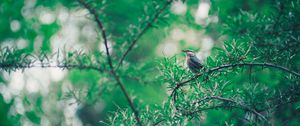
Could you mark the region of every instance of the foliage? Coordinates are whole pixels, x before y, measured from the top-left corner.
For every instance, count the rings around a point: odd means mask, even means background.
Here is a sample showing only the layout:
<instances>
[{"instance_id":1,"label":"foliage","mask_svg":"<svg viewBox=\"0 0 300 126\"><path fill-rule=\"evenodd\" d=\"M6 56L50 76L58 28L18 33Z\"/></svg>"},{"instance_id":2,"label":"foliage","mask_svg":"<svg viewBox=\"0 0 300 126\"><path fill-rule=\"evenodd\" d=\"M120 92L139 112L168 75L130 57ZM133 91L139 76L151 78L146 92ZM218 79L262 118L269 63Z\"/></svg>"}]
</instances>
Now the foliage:
<instances>
[{"instance_id":1,"label":"foliage","mask_svg":"<svg viewBox=\"0 0 300 126\"><path fill-rule=\"evenodd\" d=\"M198 24L194 22L195 18L193 9L188 9L184 15L176 15L169 9L175 2L181 2L189 8L194 8L201 3L197 0L157 0L149 1L145 0L111 1L84 0L43 2L39 1L31 5L27 3L4 0L0 5L0 14L5 15L0 18L1 43L0 58L0 94L0 105L3 109L0 113L0 125L21 125L29 123L33 125L45 125L45 121L52 125L72 125L69 120L67 111L70 106L77 105L75 114L81 121L83 125L245 125L299 125L300 87L300 46L299 25L300 15L300 0L292 0L238 1L212 0L208 2L211 9L208 15L217 17L219 22L210 22L208 17L204 24ZM204 67L198 74L194 74L187 69L182 55L177 55L160 57L154 52L168 36L166 32L171 32L173 28L192 29L212 38L215 42L208 57L204 59ZM81 34L90 31L95 31L95 36L87 36L81 35L76 39L87 46L78 50L66 47L57 49L52 44L54 38L66 24L59 21L48 22L41 19L38 10L55 11L59 6L71 10L80 10L85 13L84 19L79 20L78 27L83 28ZM9 97L2 91L9 87L9 80L4 75L20 71L25 72L36 67L45 69L50 68L57 68L67 71L65 78L58 81L50 81L49 93L33 93L22 91ZM181 39L179 49L190 48L198 48ZM27 46L18 45L18 40L26 40ZM92 30L84 31L86 23L92 26ZM12 28L19 23L22 27L18 29ZM29 12L34 12L34 16L28 16ZM17 42L12 44L6 44L10 41ZM35 45L40 42L40 46Z\"/></svg>"}]
</instances>

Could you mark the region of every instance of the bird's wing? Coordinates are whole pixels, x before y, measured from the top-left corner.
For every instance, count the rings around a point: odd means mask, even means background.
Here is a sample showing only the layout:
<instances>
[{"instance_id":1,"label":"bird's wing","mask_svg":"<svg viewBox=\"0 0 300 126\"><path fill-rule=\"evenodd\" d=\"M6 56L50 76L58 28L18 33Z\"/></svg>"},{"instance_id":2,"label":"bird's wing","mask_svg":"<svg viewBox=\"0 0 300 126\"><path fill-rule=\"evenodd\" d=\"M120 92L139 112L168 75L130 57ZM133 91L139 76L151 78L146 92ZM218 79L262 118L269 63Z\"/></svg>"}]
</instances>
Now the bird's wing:
<instances>
[{"instance_id":1,"label":"bird's wing","mask_svg":"<svg viewBox=\"0 0 300 126\"><path fill-rule=\"evenodd\" d=\"M196 57L190 57L190 58L187 62L189 69L194 73L200 72L198 71L203 68L203 66L200 60Z\"/></svg>"},{"instance_id":2,"label":"bird's wing","mask_svg":"<svg viewBox=\"0 0 300 126\"><path fill-rule=\"evenodd\" d=\"M202 67L202 62L195 56L191 57L190 58L191 62L197 66L201 67L200 66Z\"/></svg>"}]
</instances>

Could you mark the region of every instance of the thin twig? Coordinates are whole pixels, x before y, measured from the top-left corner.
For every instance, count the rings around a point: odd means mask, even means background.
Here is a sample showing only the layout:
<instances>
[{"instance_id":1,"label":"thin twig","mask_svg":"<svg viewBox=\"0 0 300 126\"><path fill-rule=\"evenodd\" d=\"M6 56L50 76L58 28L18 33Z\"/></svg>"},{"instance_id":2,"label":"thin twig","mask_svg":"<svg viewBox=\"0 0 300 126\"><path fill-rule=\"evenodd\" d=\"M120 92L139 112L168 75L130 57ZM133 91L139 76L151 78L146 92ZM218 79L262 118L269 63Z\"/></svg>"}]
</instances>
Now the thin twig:
<instances>
[{"instance_id":1,"label":"thin twig","mask_svg":"<svg viewBox=\"0 0 300 126\"><path fill-rule=\"evenodd\" d=\"M290 88L284 91L284 93L280 93L280 94L271 98L265 101L268 101L274 104L264 109L257 110L259 111L257 112L266 111L271 109L275 109L287 104L299 102L297 101L300 101L300 89L298 84L295 84L293 88Z\"/></svg>"},{"instance_id":2,"label":"thin twig","mask_svg":"<svg viewBox=\"0 0 300 126\"><path fill-rule=\"evenodd\" d=\"M76 96L78 95L76 95L74 90L69 89L71 94L76 101L77 105L82 104L82 102L79 97Z\"/></svg>"},{"instance_id":3,"label":"thin twig","mask_svg":"<svg viewBox=\"0 0 300 126\"><path fill-rule=\"evenodd\" d=\"M156 14L154 14L154 16L147 24L144 29L141 30L141 31L133 40L128 48L122 56L116 68L117 71L118 69L121 65L125 58L128 54L133 48L138 41L148 30L159 17L167 8L169 4L170 5L172 2L172 0L167 0L167 1L159 11L158 10Z\"/></svg>"},{"instance_id":4,"label":"thin twig","mask_svg":"<svg viewBox=\"0 0 300 126\"><path fill-rule=\"evenodd\" d=\"M78 69L82 70L83 69L88 70L92 70L90 69L95 70L100 72L104 72L106 70L99 68L101 67L91 66L81 65L75 64L71 65L73 64L65 65L20 65L16 66L11 64L0 64L0 68L4 69L5 68L16 68L16 67L20 69L35 68L55 68L70 69Z\"/></svg>"},{"instance_id":5,"label":"thin twig","mask_svg":"<svg viewBox=\"0 0 300 126\"><path fill-rule=\"evenodd\" d=\"M233 99L225 98L218 96L209 96L211 97L206 97L197 101L192 104L194 104L206 101L207 100L218 100L226 102L228 102L236 104L236 106L228 106L224 107L224 106L222 107L222 105L217 107L217 108L225 108L230 107L239 108L250 112L256 115L268 123L270 122L261 114L255 110L249 107L248 106L234 100ZM200 112L204 110L208 110L208 108L204 108L206 109L201 109L196 111L190 112L189 112L185 115L189 116L187 115L192 115L194 113ZM209 109L215 109L216 106L211 106L213 107L209 107Z\"/></svg>"},{"instance_id":6,"label":"thin twig","mask_svg":"<svg viewBox=\"0 0 300 126\"><path fill-rule=\"evenodd\" d=\"M138 115L138 112L134 106L134 105L124 86L119 77L116 73L112 63L111 56L109 52L108 41L106 34L106 32L101 21L100 20L96 11L97 10L95 10L82 0L78 0L79 3L83 5L86 9L88 9L90 13L94 16L95 21L96 21L98 26L101 31L102 35L102 37L104 40L104 41L106 52L108 63L111 70L111 72L117 82L117 83L120 87L128 102L134 114L138 125L142 126L142 124Z\"/></svg>"},{"instance_id":7,"label":"thin twig","mask_svg":"<svg viewBox=\"0 0 300 126\"><path fill-rule=\"evenodd\" d=\"M218 106L213 106L205 108L202 108L198 110L190 112L185 114L185 116L189 116L194 114L197 113L208 110L217 109L221 109L234 108L243 110L248 111L260 117L266 122L270 125L271 125L269 121L262 115L254 110L252 112L252 109L249 110L248 108L243 108L242 106L222 105L216 105ZM257 115L258 114L260 115Z\"/></svg>"},{"instance_id":8,"label":"thin twig","mask_svg":"<svg viewBox=\"0 0 300 126\"><path fill-rule=\"evenodd\" d=\"M155 126L159 124L164 121L166 121L166 119L162 119L158 121L153 124L153 126Z\"/></svg>"},{"instance_id":9,"label":"thin twig","mask_svg":"<svg viewBox=\"0 0 300 126\"><path fill-rule=\"evenodd\" d=\"M82 5L93 15L96 22L98 26L101 31L102 37L104 40L105 47L107 47L106 50L107 59L110 66L112 66L112 62L109 52L108 44L108 40L107 37L106 32L103 26L103 23L100 21L99 16L96 11L95 9L94 9L83 0L78 0L78 2Z\"/></svg>"},{"instance_id":10,"label":"thin twig","mask_svg":"<svg viewBox=\"0 0 300 126\"><path fill-rule=\"evenodd\" d=\"M279 49L278 48L278 53L283 51L292 49L296 50L299 49L300 45L300 41L295 41L297 42L287 45L286 45L283 47Z\"/></svg>"}]
</instances>

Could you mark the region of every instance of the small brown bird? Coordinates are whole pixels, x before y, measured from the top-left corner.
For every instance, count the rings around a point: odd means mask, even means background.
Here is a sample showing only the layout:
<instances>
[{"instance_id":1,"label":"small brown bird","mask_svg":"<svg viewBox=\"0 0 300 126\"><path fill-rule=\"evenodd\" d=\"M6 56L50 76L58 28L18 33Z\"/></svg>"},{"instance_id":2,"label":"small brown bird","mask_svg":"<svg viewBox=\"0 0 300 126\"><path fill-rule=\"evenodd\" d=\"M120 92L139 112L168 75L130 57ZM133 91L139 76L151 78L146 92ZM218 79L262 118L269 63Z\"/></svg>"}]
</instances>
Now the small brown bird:
<instances>
[{"instance_id":1,"label":"small brown bird","mask_svg":"<svg viewBox=\"0 0 300 126\"><path fill-rule=\"evenodd\" d=\"M188 50L182 50L182 52L185 52L186 58L186 62L189 69L194 73L199 73L200 69L201 69L203 68L202 61L198 58L196 56L193 52L194 51Z\"/></svg>"}]
</instances>

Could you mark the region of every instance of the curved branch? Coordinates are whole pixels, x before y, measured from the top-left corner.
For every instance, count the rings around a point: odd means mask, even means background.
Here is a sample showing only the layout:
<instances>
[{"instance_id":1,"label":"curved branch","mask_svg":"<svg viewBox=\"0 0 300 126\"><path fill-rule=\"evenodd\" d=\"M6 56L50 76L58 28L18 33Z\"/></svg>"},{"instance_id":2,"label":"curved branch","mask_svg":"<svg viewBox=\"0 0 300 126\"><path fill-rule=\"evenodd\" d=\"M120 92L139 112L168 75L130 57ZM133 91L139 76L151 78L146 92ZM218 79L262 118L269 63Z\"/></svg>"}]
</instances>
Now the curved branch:
<instances>
[{"instance_id":1,"label":"curved branch","mask_svg":"<svg viewBox=\"0 0 300 126\"><path fill-rule=\"evenodd\" d=\"M261 114L254 109L253 109L248 106L234 100L233 99L225 98L218 96L209 96L211 97L206 97L197 101L192 104L194 104L206 101L207 100L218 100L220 101L233 103L237 106L226 106L224 107L224 105L217 106L213 106L208 108L201 109L193 112L188 112L187 115L192 115L192 114L200 112L204 110L215 109L216 107L218 108L225 108L232 107L242 109L246 111L248 111L256 115L268 123L270 122Z\"/></svg>"},{"instance_id":2,"label":"curved branch","mask_svg":"<svg viewBox=\"0 0 300 126\"><path fill-rule=\"evenodd\" d=\"M285 67L273 64L267 63L238 63L236 64L232 64L217 66L219 67L212 68L206 71L205 74L210 74L217 71L224 69L231 68L240 67L249 66L251 67L256 66L260 66L265 67L278 69L285 72L292 74L295 76L300 77L300 73L293 71ZM195 80L204 74L204 73L200 73L189 79L181 82L177 83L175 88L173 90L171 94L172 95L174 96L174 101L176 101L175 95L177 90L178 89L186 84L191 81Z\"/></svg>"},{"instance_id":3,"label":"curved branch","mask_svg":"<svg viewBox=\"0 0 300 126\"><path fill-rule=\"evenodd\" d=\"M116 68L117 71L118 69L121 65L125 58L128 54L133 48L138 41L146 32L153 24L159 17L167 8L172 2L172 0L167 0L167 1L159 11L158 10L156 14L154 14L154 16L141 31L137 36L138 37L134 38L129 47L122 56Z\"/></svg>"},{"instance_id":4,"label":"curved branch","mask_svg":"<svg viewBox=\"0 0 300 126\"><path fill-rule=\"evenodd\" d=\"M115 70L112 63L111 56L109 52L108 41L106 34L106 32L104 28L102 23L98 17L99 17L95 9L94 9L85 2L83 1L85 0L79 0L77 1L81 4L93 15L96 22L98 26L101 31L102 35L102 37L104 40L105 49L106 49L107 60L113 76L117 82L117 83L120 87L128 102L134 114L138 125L142 126L142 124L138 115L138 112L136 108L135 108L133 103L131 99L124 86L119 77L115 71Z\"/></svg>"},{"instance_id":5,"label":"curved branch","mask_svg":"<svg viewBox=\"0 0 300 126\"><path fill-rule=\"evenodd\" d=\"M253 111L251 111L246 108L244 108L240 106L236 106L222 105L216 105L218 106L213 106L206 108L202 108L202 109L191 112L185 114L185 116L189 116L194 114L197 113L208 110L217 109L225 109L232 108L239 109L243 110L248 111L260 117L266 122L269 124L271 123L264 117L264 116L259 113L259 115L256 114L256 110L255 112Z\"/></svg>"}]
</instances>

